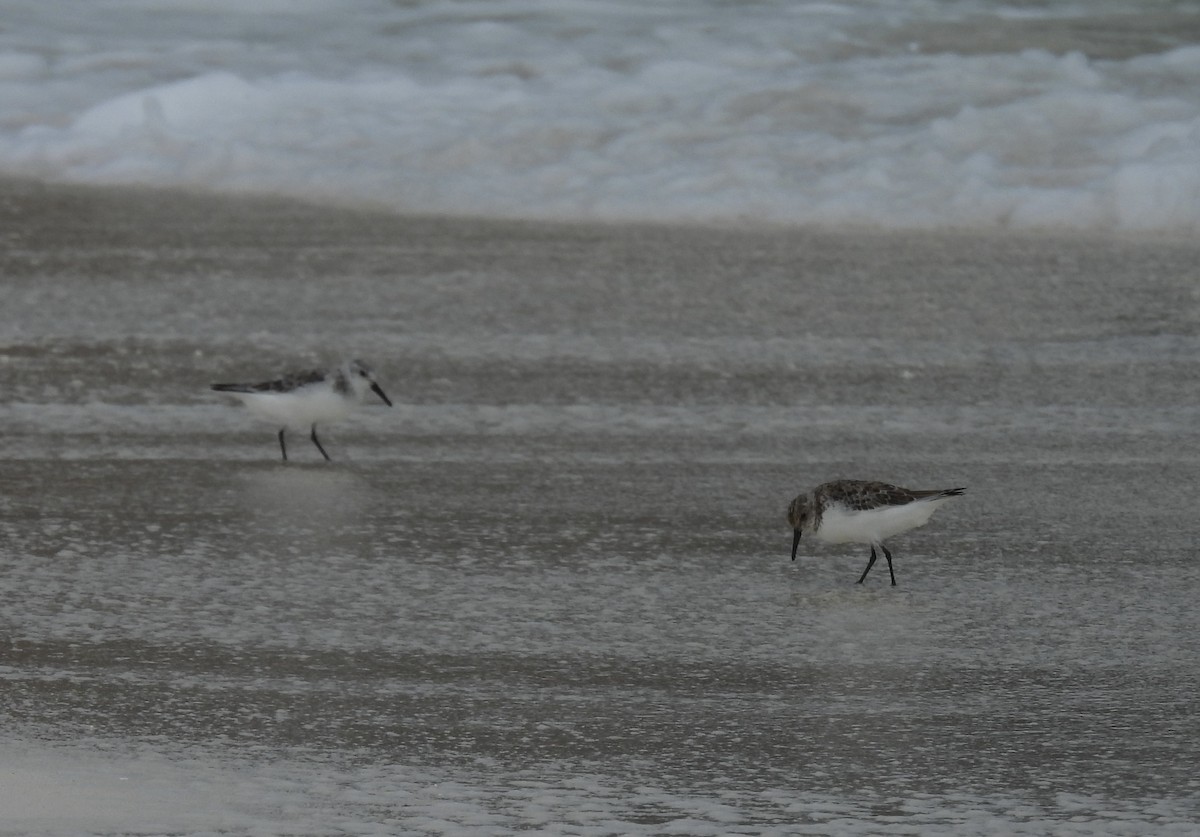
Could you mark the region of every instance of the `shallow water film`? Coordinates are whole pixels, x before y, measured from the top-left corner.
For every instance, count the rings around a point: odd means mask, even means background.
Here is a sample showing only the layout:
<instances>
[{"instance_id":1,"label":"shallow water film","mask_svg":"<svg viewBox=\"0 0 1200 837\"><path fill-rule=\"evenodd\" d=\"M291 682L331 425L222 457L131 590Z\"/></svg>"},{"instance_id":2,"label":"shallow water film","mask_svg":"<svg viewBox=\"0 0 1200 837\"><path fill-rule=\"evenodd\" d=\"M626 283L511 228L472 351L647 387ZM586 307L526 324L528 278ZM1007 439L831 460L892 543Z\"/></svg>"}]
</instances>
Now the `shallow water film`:
<instances>
[{"instance_id":1,"label":"shallow water film","mask_svg":"<svg viewBox=\"0 0 1200 837\"><path fill-rule=\"evenodd\" d=\"M795 233L404 220L284 204L13 185L9 194L0 359L0 830L4 834L1010 834L1194 834L1200 653L1194 490L1198 474L1196 245L1174 241ZM923 528L891 540L899 587L879 567L858 587L868 549L803 540L795 564L784 510L794 495L835 476L882 479L917 488L968 487ZM396 407L371 402L320 434L331 464L301 435L281 463L275 430L208 385L335 363L350 356L368 359Z\"/></svg>"}]
</instances>

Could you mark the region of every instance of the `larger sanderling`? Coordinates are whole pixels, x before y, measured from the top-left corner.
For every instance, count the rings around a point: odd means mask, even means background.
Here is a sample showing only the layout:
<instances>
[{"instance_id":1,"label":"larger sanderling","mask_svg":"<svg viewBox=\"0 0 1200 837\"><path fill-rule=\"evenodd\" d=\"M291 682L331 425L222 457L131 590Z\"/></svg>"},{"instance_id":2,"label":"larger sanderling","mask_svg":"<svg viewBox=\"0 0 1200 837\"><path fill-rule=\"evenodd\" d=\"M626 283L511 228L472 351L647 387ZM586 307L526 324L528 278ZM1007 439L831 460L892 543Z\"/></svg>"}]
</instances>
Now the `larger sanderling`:
<instances>
[{"instance_id":1,"label":"larger sanderling","mask_svg":"<svg viewBox=\"0 0 1200 837\"><path fill-rule=\"evenodd\" d=\"M288 460L284 432L289 429L300 431L309 430L311 439L326 460L331 460L317 437L316 426L344 419L353 406L361 402L368 391L372 391L388 405L392 403L374 378L368 366L361 361L352 360L332 369L295 372L278 379L256 384L235 383L211 385L212 390L230 393L240 398L252 413L279 426L278 436L283 459Z\"/></svg>"},{"instance_id":2,"label":"larger sanderling","mask_svg":"<svg viewBox=\"0 0 1200 837\"><path fill-rule=\"evenodd\" d=\"M883 543L884 539L923 525L944 501L963 494L964 488L937 490L912 490L877 481L837 480L818 485L813 491L797 496L788 507L788 521L794 530L792 560L795 560L802 532L810 532L826 543L864 543L872 545L869 561L858 582L862 584L876 560L876 548L881 549L887 559L892 586L896 585L891 554Z\"/></svg>"}]
</instances>

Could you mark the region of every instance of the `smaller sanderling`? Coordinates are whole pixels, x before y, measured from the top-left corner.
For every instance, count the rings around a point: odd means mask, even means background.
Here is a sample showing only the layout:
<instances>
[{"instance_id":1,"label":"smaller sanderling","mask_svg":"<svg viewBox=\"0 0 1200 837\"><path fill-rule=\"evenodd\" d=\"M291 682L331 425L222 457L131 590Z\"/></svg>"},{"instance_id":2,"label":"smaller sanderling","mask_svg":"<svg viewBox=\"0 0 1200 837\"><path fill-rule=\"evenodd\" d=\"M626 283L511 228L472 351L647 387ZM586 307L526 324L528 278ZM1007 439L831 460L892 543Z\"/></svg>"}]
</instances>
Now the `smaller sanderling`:
<instances>
[{"instance_id":1,"label":"smaller sanderling","mask_svg":"<svg viewBox=\"0 0 1200 837\"><path fill-rule=\"evenodd\" d=\"M252 414L280 426L278 434L283 460L287 460L285 430L291 429L301 432L310 429L310 438L327 461L331 460L317 437L316 426L344 419L353 406L361 402L368 391L372 391L388 405L392 403L374 378L368 366L361 361L351 360L333 369L296 372L275 380L254 384L236 383L211 385L212 390L230 393L240 398Z\"/></svg>"}]
</instances>

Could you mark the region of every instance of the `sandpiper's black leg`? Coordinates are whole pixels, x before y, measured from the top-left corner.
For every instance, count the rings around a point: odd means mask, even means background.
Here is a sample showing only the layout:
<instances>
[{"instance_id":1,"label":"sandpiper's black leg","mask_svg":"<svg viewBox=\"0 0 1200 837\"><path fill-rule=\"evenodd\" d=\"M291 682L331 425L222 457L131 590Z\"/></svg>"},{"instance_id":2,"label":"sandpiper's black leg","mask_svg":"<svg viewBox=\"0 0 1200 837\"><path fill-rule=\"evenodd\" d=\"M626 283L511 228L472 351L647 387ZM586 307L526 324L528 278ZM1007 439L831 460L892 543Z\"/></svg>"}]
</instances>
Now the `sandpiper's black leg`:
<instances>
[{"instance_id":1,"label":"sandpiper's black leg","mask_svg":"<svg viewBox=\"0 0 1200 837\"><path fill-rule=\"evenodd\" d=\"M331 461L331 459L321 444L317 436L315 424L312 424L311 438L313 442L323 455L326 461Z\"/></svg>"},{"instance_id":2,"label":"sandpiper's black leg","mask_svg":"<svg viewBox=\"0 0 1200 837\"><path fill-rule=\"evenodd\" d=\"M281 449L283 461L287 461L287 457L285 439L285 428L281 428L278 433L278 437Z\"/></svg>"},{"instance_id":3,"label":"sandpiper's black leg","mask_svg":"<svg viewBox=\"0 0 1200 837\"><path fill-rule=\"evenodd\" d=\"M857 583L862 584L870 571L877 558L875 547L872 544L870 557L867 565Z\"/></svg>"},{"instance_id":4,"label":"sandpiper's black leg","mask_svg":"<svg viewBox=\"0 0 1200 837\"><path fill-rule=\"evenodd\" d=\"M882 543L880 546L883 551L887 561L891 578L891 586L897 586L892 563L892 556L889 550Z\"/></svg>"}]
</instances>

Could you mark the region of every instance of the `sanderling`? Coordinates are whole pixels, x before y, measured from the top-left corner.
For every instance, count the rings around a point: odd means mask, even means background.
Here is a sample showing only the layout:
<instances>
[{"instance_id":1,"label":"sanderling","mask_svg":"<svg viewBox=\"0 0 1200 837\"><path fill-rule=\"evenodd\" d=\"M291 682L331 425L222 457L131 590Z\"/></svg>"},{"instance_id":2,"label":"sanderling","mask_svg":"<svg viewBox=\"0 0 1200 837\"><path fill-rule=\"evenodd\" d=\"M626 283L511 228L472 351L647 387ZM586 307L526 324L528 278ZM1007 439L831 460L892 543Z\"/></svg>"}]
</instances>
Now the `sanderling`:
<instances>
[{"instance_id":1,"label":"sanderling","mask_svg":"<svg viewBox=\"0 0 1200 837\"><path fill-rule=\"evenodd\" d=\"M810 532L827 543L866 543L872 545L869 561L858 582L862 584L876 560L876 547L882 550L887 560L892 586L896 586L891 554L883 543L883 539L924 525L944 500L963 495L965 488L938 490L912 490L876 481L836 480L819 485L811 492L797 496L788 509L788 522L795 529L791 560L795 560L802 532Z\"/></svg>"},{"instance_id":2,"label":"sanderling","mask_svg":"<svg viewBox=\"0 0 1200 837\"><path fill-rule=\"evenodd\" d=\"M333 369L296 372L276 380L255 384L213 384L212 390L230 393L240 398L254 415L281 426L278 434L283 460L288 460L284 433L288 428L299 431L311 428L311 439L326 460L331 460L317 437L316 427L318 423L330 423L344 418L353 406L361 401L370 389L389 406L393 404L373 377L370 368L360 361L353 360Z\"/></svg>"}]
</instances>

